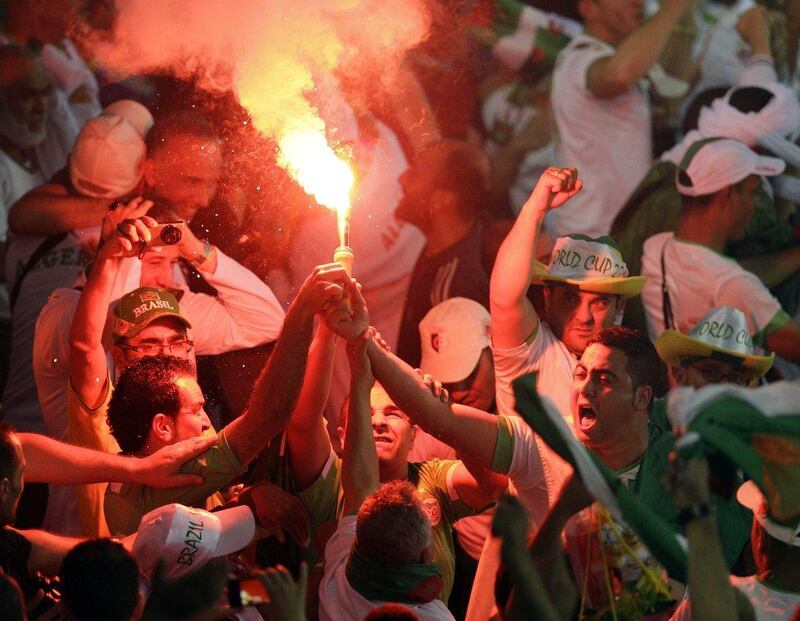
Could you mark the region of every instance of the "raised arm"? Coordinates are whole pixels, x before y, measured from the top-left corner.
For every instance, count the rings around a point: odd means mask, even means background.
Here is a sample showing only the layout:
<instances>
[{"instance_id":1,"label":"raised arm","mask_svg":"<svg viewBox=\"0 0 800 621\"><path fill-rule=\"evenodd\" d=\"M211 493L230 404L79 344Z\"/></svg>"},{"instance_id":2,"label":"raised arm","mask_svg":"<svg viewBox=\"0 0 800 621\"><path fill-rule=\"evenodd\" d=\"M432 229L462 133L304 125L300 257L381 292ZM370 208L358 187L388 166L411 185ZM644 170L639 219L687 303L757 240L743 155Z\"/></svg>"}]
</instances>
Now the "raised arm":
<instances>
[{"instance_id":1,"label":"raised arm","mask_svg":"<svg viewBox=\"0 0 800 621\"><path fill-rule=\"evenodd\" d=\"M347 351L351 374L350 397L349 407L345 430L341 478L344 495L344 515L355 514L365 498L377 490L380 484L378 462L371 420L370 393L374 380L367 351L368 345L371 341L367 332L348 344Z\"/></svg>"},{"instance_id":2,"label":"raised arm","mask_svg":"<svg viewBox=\"0 0 800 621\"><path fill-rule=\"evenodd\" d=\"M202 476L180 473L180 467L218 442L216 436L192 438L163 448L150 456L142 458L121 456L68 444L40 434L20 433L19 437L25 458L25 480L29 482L40 482L56 484L71 485L105 482L121 482L145 484L155 487L178 487L202 482Z\"/></svg>"},{"instance_id":3,"label":"raised arm","mask_svg":"<svg viewBox=\"0 0 800 621\"><path fill-rule=\"evenodd\" d=\"M716 619L735 619L740 618L737 612L737 599L734 587L730 584L727 566L725 562L719 537L719 531L713 513L699 517L695 517L686 524L685 533L688 539L688 585L690 594L691 618L700 621ZM695 506L709 506L710 500L708 463L703 456L694 456L687 459L678 454L669 463L665 480L677 508L681 511L688 511ZM746 613L742 618L751 618Z\"/></svg>"},{"instance_id":4,"label":"raised arm","mask_svg":"<svg viewBox=\"0 0 800 621\"><path fill-rule=\"evenodd\" d=\"M290 468L295 483L300 490L307 488L319 477L330 455L331 448L330 441L323 416L324 409L329 396L337 342L338 338L324 323L320 323L308 353L308 361L297 405L290 419L287 431L287 437Z\"/></svg>"},{"instance_id":5,"label":"raised arm","mask_svg":"<svg viewBox=\"0 0 800 621\"><path fill-rule=\"evenodd\" d=\"M100 224L109 206L110 200L70 195L64 185L53 183L46 183L31 190L16 202L11 208L8 215L10 229L17 234L34 235L49 235L67 232L73 229L91 227Z\"/></svg>"},{"instance_id":6,"label":"raised arm","mask_svg":"<svg viewBox=\"0 0 800 621\"><path fill-rule=\"evenodd\" d=\"M638 80L644 77L660 56L674 28L692 0L672 0L662 3L658 12L640 27L625 38L617 47L614 54L596 60L588 69L586 78L587 86L594 96L600 98L612 98L624 93L634 86Z\"/></svg>"},{"instance_id":7,"label":"raised arm","mask_svg":"<svg viewBox=\"0 0 800 621\"><path fill-rule=\"evenodd\" d=\"M283 331L265 367L255 385L247 410L225 428L225 434L230 447L241 463L249 463L267 443L285 428L297 403L306 367L308 350L312 339L314 316L320 312L331 313L344 306L343 297L343 284L349 281L349 276L339 264L326 264L316 268L303 284L286 316Z\"/></svg>"},{"instance_id":8,"label":"raised arm","mask_svg":"<svg viewBox=\"0 0 800 621\"><path fill-rule=\"evenodd\" d=\"M149 217L144 216L134 220L127 220L115 228L98 253L77 306L70 333L70 382L76 393L89 408L95 408L103 401L108 389L106 360L102 338L115 281L122 259L138 255L140 243L150 241L150 228L156 226L156 221ZM128 206L147 208L153 204L137 197Z\"/></svg>"},{"instance_id":9,"label":"raised arm","mask_svg":"<svg viewBox=\"0 0 800 621\"><path fill-rule=\"evenodd\" d=\"M546 213L551 209L561 206L582 188L582 181L577 178L577 170L570 168L564 169L550 168L543 173L521 211L511 230L499 249L490 281L490 307L492 322L492 339L495 346L504 349L513 348L525 342L538 327L539 319L532 305L526 296L533 274L533 268L539 234Z\"/></svg>"},{"instance_id":10,"label":"raised arm","mask_svg":"<svg viewBox=\"0 0 800 621\"><path fill-rule=\"evenodd\" d=\"M593 500L578 476L572 474L563 487L558 498L548 512L529 547L529 554L536 566L543 582L547 593L558 593L559 597L554 602L562 618L570 618L574 616L579 598L579 591L572 574L567 564L562 542L561 534L569 518L582 509L592 504Z\"/></svg>"},{"instance_id":11,"label":"raised arm","mask_svg":"<svg viewBox=\"0 0 800 621\"><path fill-rule=\"evenodd\" d=\"M465 406L448 404L433 395L416 372L408 365L373 341L368 344L368 352L373 372L398 408L408 415L411 420L426 431L452 447L467 460L482 468L489 468L492 464L498 431L496 417L485 412Z\"/></svg>"},{"instance_id":12,"label":"raised arm","mask_svg":"<svg viewBox=\"0 0 800 621\"><path fill-rule=\"evenodd\" d=\"M528 529L528 518L524 508L514 496L505 495L498 505L492 524L492 533L502 539L502 556L503 562L514 586L514 592L505 611L504 618L510 621L536 618L541 620L554 621L560 618L545 587L539 572L527 552Z\"/></svg>"}]
</instances>

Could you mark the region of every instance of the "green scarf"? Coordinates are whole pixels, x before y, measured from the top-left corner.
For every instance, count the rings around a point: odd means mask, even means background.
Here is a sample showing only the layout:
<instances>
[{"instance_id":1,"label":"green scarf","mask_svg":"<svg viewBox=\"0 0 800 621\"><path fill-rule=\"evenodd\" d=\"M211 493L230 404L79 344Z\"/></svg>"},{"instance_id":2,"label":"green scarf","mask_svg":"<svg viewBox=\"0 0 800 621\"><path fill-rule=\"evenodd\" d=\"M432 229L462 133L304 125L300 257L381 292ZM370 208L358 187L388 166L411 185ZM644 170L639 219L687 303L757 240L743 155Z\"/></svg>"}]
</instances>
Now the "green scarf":
<instances>
[{"instance_id":1,"label":"green scarf","mask_svg":"<svg viewBox=\"0 0 800 621\"><path fill-rule=\"evenodd\" d=\"M408 604L417 604L430 602L438 597L443 587L443 581L436 565L432 563L386 564L376 563L365 559L353 549L346 568L346 577L351 586L360 594L367 599Z\"/></svg>"}]
</instances>

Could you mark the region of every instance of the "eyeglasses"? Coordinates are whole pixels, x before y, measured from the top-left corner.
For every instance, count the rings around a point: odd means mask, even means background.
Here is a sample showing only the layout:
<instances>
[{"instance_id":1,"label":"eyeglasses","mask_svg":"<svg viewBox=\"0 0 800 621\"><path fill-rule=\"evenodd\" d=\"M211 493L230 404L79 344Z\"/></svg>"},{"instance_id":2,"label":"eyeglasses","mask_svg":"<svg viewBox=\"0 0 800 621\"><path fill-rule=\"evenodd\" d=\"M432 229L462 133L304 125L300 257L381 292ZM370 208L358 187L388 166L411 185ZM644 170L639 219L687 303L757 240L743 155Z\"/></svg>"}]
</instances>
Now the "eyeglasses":
<instances>
[{"instance_id":1,"label":"eyeglasses","mask_svg":"<svg viewBox=\"0 0 800 621\"><path fill-rule=\"evenodd\" d=\"M749 385L752 379L752 375L746 372L734 370L727 372L715 367L706 367L694 365L689 366L698 371L706 382L712 384L728 383L745 386Z\"/></svg>"},{"instance_id":2,"label":"eyeglasses","mask_svg":"<svg viewBox=\"0 0 800 621\"><path fill-rule=\"evenodd\" d=\"M183 340L165 344L155 343L147 343L139 345L118 344L124 350L132 351L145 356L157 355L163 353L170 355L188 354L193 350L194 344L192 340Z\"/></svg>"}]
</instances>

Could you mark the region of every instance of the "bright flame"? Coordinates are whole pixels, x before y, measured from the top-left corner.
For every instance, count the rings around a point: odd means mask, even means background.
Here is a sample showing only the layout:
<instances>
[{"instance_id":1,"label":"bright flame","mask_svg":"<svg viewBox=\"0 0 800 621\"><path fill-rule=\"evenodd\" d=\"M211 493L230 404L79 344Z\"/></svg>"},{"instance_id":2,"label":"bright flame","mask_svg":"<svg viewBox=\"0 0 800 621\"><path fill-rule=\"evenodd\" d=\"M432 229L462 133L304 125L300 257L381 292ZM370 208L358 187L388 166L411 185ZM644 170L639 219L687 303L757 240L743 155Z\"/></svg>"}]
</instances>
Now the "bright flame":
<instances>
[{"instance_id":1,"label":"bright flame","mask_svg":"<svg viewBox=\"0 0 800 621\"><path fill-rule=\"evenodd\" d=\"M324 133L313 129L292 130L280 140L280 164L286 168L304 189L308 193L314 196L318 203L336 211L341 245L345 245L345 231L351 210L350 193L355 181L353 172L348 163L339 157L327 143Z\"/></svg>"}]
</instances>

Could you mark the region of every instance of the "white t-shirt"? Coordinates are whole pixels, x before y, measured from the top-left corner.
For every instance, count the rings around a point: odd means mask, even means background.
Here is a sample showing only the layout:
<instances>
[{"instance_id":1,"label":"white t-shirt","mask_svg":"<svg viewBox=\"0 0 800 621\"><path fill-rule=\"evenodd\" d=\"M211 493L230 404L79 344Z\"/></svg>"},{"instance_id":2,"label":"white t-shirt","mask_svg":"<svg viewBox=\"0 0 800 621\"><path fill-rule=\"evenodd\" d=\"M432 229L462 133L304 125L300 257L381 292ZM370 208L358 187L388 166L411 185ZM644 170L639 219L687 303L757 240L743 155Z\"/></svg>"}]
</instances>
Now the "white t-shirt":
<instances>
[{"instance_id":1,"label":"white t-shirt","mask_svg":"<svg viewBox=\"0 0 800 621\"><path fill-rule=\"evenodd\" d=\"M44 179L39 171L30 172L0 149L0 241L6 241L8 230L8 214L11 207L21 197L31 189L43 183Z\"/></svg>"},{"instance_id":2,"label":"white t-shirt","mask_svg":"<svg viewBox=\"0 0 800 621\"><path fill-rule=\"evenodd\" d=\"M53 290L74 283L83 270L85 249L96 245L99 234L99 226L77 231L71 231L32 266L22 281L12 317L12 343L9 376L3 395L6 419L20 431L46 433L39 406L32 369L33 345L37 318ZM48 238L44 236L15 235L11 234L6 257L6 272L8 279L9 291L13 289L21 271L37 250ZM60 415L65 417L65 410Z\"/></svg>"},{"instance_id":3,"label":"white t-shirt","mask_svg":"<svg viewBox=\"0 0 800 621\"><path fill-rule=\"evenodd\" d=\"M326 545L325 556L324 575L319 586L319 617L321 621L362 621L370 611L388 602L366 599L351 586L346 576L346 567L355 540L357 516L352 515L344 517L339 521L335 532ZM453 620L453 616L442 601L436 599L423 605L402 604L415 612L421 621L430 621Z\"/></svg>"},{"instance_id":4,"label":"white t-shirt","mask_svg":"<svg viewBox=\"0 0 800 621\"><path fill-rule=\"evenodd\" d=\"M643 245L642 274L647 277L642 293L642 301L645 309L649 336L652 340L664 331L661 255L663 250L668 292L676 329L687 334L711 308L722 306L730 306L741 310L746 316L751 334L756 342L762 341L766 333L788 320L779 303L757 276L745 270L735 261L700 245L675 239L673 232L667 232L651 236Z\"/></svg>"},{"instance_id":5,"label":"white t-shirt","mask_svg":"<svg viewBox=\"0 0 800 621\"><path fill-rule=\"evenodd\" d=\"M492 348L495 370L496 401L498 414L517 417L512 386L513 380L534 371L538 372L537 389L540 394L551 399L561 413L569 429L573 429L570 402L573 372L578 360L554 334L546 322L540 321L539 326L530 339L517 347L509 349ZM547 445L539 439L535 439L536 446L529 447L538 460L541 455L545 478L534 483L528 481L525 486L537 489L531 492L537 498L531 502L538 507L536 517L537 524L542 516L537 514L546 509L548 492L551 502L555 500L564 480L571 470L570 466ZM532 472L536 471L536 464L531 464ZM517 487L517 481L511 480ZM534 510L532 505L528 510Z\"/></svg>"},{"instance_id":6,"label":"white t-shirt","mask_svg":"<svg viewBox=\"0 0 800 621\"><path fill-rule=\"evenodd\" d=\"M649 102L646 89L639 84L617 97L603 99L595 97L587 87L587 71L596 60L615 54L613 47L587 34L580 34L559 55L553 77L551 96L552 108L558 131L556 150L558 165L577 168L584 182L584 189L564 206L549 213L546 225L554 236L578 233L594 236L608 234L614 219L628 197L648 171L652 161L652 145Z\"/></svg>"},{"instance_id":7,"label":"white t-shirt","mask_svg":"<svg viewBox=\"0 0 800 621\"><path fill-rule=\"evenodd\" d=\"M760 582L756 576L742 577L730 576L730 583L747 597L753 607L756 621L789 621L800 608L800 593L791 593L772 589ZM670 621L691 621L691 598L681 603L672 616Z\"/></svg>"},{"instance_id":8,"label":"white t-shirt","mask_svg":"<svg viewBox=\"0 0 800 621\"><path fill-rule=\"evenodd\" d=\"M540 394L551 399L571 427L570 402L570 394L574 369L578 360L554 334L546 322L540 321L538 328L528 341L512 349L503 349L491 346L495 368L497 414L512 416L516 415L513 391L511 383L520 376L536 371L538 375L537 388Z\"/></svg>"}]
</instances>

